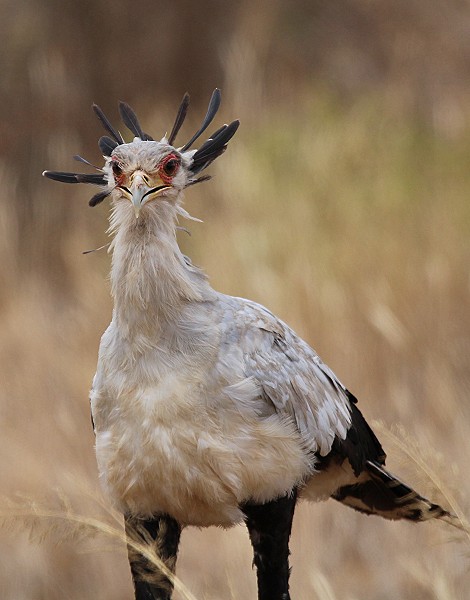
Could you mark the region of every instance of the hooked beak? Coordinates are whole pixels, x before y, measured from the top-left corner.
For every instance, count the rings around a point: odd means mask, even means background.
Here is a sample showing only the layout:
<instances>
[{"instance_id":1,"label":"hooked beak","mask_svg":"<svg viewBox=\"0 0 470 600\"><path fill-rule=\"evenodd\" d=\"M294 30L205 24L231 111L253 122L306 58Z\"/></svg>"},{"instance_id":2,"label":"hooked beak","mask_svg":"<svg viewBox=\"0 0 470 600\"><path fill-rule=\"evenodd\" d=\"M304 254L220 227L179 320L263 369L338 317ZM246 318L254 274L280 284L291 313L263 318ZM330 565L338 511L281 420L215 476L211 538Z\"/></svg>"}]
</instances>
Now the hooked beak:
<instances>
[{"instance_id":1,"label":"hooked beak","mask_svg":"<svg viewBox=\"0 0 470 600\"><path fill-rule=\"evenodd\" d=\"M165 184L150 188L148 175L142 171L135 171L130 177L131 184L129 188L123 186L119 186L132 203L136 218L138 219L143 205L163 191L170 188L171 186Z\"/></svg>"}]
</instances>

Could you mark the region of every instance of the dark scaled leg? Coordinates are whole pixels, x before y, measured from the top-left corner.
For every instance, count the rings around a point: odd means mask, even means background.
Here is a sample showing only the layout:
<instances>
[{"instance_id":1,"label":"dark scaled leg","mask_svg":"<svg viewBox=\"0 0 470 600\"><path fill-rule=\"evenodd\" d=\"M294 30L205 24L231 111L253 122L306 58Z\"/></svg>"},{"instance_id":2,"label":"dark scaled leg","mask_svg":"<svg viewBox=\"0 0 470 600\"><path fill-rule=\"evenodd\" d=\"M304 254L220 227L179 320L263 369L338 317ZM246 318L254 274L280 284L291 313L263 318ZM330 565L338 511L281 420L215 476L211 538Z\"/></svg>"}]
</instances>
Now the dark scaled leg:
<instances>
[{"instance_id":1,"label":"dark scaled leg","mask_svg":"<svg viewBox=\"0 0 470 600\"><path fill-rule=\"evenodd\" d=\"M127 538L149 546L173 573L175 568L181 528L177 521L167 516L161 516L146 520L133 517L125 514L125 525ZM128 555L134 586L136 600L170 600L173 590L173 586L169 580L159 569L128 544Z\"/></svg>"},{"instance_id":2,"label":"dark scaled leg","mask_svg":"<svg viewBox=\"0 0 470 600\"><path fill-rule=\"evenodd\" d=\"M267 503L262 505L246 504L242 508L246 516L246 522L254 552L254 563L257 569L258 589L258 600L290 600L289 589L289 578L290 572L288 560L289 554L289 541L296 500L296 490L292 494Z\"/></svg>"}]
</instances>

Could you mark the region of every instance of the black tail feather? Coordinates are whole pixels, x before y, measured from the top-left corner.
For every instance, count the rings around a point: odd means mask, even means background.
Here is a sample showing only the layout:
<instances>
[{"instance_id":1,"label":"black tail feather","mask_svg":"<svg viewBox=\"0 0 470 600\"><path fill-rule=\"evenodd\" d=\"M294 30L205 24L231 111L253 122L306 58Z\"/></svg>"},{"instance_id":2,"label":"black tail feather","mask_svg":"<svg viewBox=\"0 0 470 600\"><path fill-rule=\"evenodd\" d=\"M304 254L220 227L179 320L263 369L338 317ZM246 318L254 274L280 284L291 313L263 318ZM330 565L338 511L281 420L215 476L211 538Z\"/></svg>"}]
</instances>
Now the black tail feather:
<instances>
[{"instance_id":1,"label":"black tail feather","mask_svg":"<svg viewBox=\"0 0 470 600\"><path fill-rule=\"evenodd\" d=\"M357 482L340 488L333 494L333 498L361 512L378 515L392 520L403 519L414 521L422 521L435 518L449 517L453 516L449 512L420 495L406 484L384 469L382 465L372 461L367 461L365 470L361 475Z\"/></svg>"}]
</instances>

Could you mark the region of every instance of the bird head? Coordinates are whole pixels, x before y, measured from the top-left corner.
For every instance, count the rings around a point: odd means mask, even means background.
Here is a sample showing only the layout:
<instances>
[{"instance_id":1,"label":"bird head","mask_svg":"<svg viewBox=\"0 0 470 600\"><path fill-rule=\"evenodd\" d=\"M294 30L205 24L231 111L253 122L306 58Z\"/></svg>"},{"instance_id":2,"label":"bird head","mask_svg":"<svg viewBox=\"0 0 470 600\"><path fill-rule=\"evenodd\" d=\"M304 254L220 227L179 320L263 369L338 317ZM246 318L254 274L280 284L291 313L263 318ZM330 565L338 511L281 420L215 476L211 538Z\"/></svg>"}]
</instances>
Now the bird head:
<instances>
[{"instance_id":1,"label":"bird head","mask_svg":"<svg viewBox=\"0 0 470 600\"><path fill-rule=\"evenodd\" d=\"M143 207L159 200L176 203L182 192L186 187L211 178L200 173L225 151L228 142L235 133L239 125L238 120L222 126L207 139L198 150L190 148L209 126L218 111L221 99L220 90L216 89L213 93L202 125L186 144L180 147L175 147L174 142L186 116L189 104L189 95L185 94L179 108L176 119L170 134L157 141L143 131L134 112L128 104L121 102L119 108L122 119L126 126L135 136L132 142L126 143L120 132L114 128L103 112L97 105L93 105L93 109L109 135L100 138L99 145L106 163L102 168L94 167L98 172L93 174L50 171L44 171L43 175L51 179L67 183L84 183L95 184L103 188L89 200L90 206L96 206L111 194L114 200L126 200L131 203L137 219ZM78 154L75 159L88 165L94 166Z\"/></svg>"}]
</instances>

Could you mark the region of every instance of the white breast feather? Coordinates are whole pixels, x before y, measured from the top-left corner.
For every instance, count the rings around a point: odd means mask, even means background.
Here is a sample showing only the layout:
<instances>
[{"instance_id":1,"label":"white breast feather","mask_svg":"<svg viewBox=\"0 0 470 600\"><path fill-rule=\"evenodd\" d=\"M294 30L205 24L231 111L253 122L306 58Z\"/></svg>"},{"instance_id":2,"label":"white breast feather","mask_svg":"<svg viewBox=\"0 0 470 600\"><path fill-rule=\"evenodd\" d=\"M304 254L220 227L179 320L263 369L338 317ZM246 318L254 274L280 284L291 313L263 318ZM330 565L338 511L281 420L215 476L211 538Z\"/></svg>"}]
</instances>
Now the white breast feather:
<instances>
[{"instance_id":1,"label":"white breast feather","mask_svg":"<svg viewBox=\"0 0 470 600\"><path fill-rule=\"evenodd\" d=\"M146 297L142 299L142 287L133 300L132 289L126 291L126 319L118 318L118 311L102 339L98 367L91 394L92 410L96 428L96 449L102 483L120 510L145 515L164 513L171 515L183 524L228 526L243 519L240 504L247 501L266 502L314 479L315 454L328 455L335 437L344 438L350 423L349 401L345 389L309 346L285 325L260 305L241 299L205 291L199 279L198 295L208 300L187 302L175 307L161 298L152 298L152 289L145 290ZM152 305L172 308L165 322L157 311L155 319L148 309ZM147 309L140 316L135 304L144 301Z\"/></svg>"}]
</instances>

